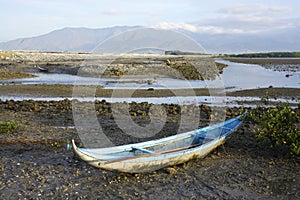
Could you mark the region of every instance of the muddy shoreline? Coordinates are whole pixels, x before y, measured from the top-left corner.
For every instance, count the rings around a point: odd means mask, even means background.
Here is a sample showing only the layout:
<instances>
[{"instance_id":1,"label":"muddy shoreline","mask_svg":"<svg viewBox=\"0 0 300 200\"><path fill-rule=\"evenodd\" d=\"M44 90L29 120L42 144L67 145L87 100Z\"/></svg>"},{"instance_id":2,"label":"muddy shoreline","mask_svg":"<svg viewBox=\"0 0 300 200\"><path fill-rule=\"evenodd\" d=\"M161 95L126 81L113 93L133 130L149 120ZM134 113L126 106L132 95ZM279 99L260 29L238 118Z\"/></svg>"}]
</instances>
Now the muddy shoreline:
<instances>
[{"instance_id":1,"label":"muddy shoreline","mask_svg":"<svg viewBox=\"0 0 300 200\"><path fill-rule=\"evenodd\" d=\"M96 169L73 157L72 151L67 151L65 147L68 139L75 138L80 143L73 121L72 106L68 100L53 102L31 101L0 101L1 120L17 120L21 124L17 130L7 135L0 134L1 164L0 168L1 172L0 185L1 193L0 197L4 199L33 198L94 198L109 199L114 198L138 199L142 198L151 199L179 199L195 199L204 198L239 199L243 198L252 199L262 198L281 199L298 199L300 195L300 179L299 175L300 165L299 158L292 157L284 150L273 151L264 145L258 145L248 124L244 124L240 129L231 136L224 146L220 147L203 159L194 160L184 164L144 174L135 174L119 173ZM97 117L106 134L117 144L137 142L141 139L129 137L120 130L115 124L109 108L111 104L104 102L96 102ZM161 138L177 131L180 118L178 111L181 107L177 105L165 105L169 116L164 129L154 137ZM150 105L144 104L131 104L131 114L136 123L149 123L146 112ZM201 105L201 121L200 126L206 126L211 115L210 107ZM233 117L242 112L240 108L227 108L227 117Z\"/></svg>"},{"instance_id":2,"label":"muddy shoreline","mask_svg":"<svg viewBox=\"0 0 300 200\"><path fill-rule=\"evenodd\" d=\"M300 98L300 88L275 88L271 87L267 88L262 88L229 92L225 92L221 89L207 89L203 88L185 89L155 89L150 87L147 89L106 89L100 86L83 86L63 85L55 84L51 85L43 84L29 85L11 84L5 85L0 85L1 96L5 98L8 97L13 99L16 98L32 99L39 98L49 98L49 100L59 98L63 99L65 98L72 99L73 97L78 98L78 92L79 90L83 90L80 97L88 97L99 98L97 99L114 97L123 98L151 98L174 97L178 96L183 97L193 94L200 97L203 96L226 96L226 98L237 97L267 98L276 100L279 99L284 99L281 101L287 101L291 103ZM246 101L242 99L234 99L234 104L242 105L244 104L261 105L261 100L256 100ZM272 103L269 103L276 106L276 102ZM74 93L74 87L77 92ZM228 103L233 103L229 101Z\"/></svg>"},{"instance_id":3,"label":"muddy shoreline","mask_svg":"<svg viewBox=\"0 0 300 200\"><path fill-rule=\"evenodd\" d=\"M70 139L75 139L77 143L81 142L78 132L80 127L75 126L73 104L77 100L46 101L22 100L24 101L0 100L0 122L14 122L18 127L8 133L0 132L0 199L150 199L300 199L300 158L290 156L286 149L271 150L267 144L258 144L251 129L252 124L245 123L229 138L227 142L203 159L193 160L187 163L143 174L135 174L119 173L93 168L83 161L77 160L72 151L67 151L66 146ZM236 116L243 112L244 107L222 108L215 108L204 105L197 107L190 105L162 104L167 113L166 122L160 132L153 136L146 138L139 138L127 134L115 123L115 117L112 112L112 107L117 108L128 106L130 118L138 125L145 126L150 123L149 115L151 104L146 102L140 103L114 103L98 100L92 103L92 111L106 136L116 145L134 143L168 136L183 131L193 130L194 124L192 120L179 130L182 114L193 113L200 110L200 118L196 125L203 127L220 118L220 113L225 112L227 119ZM20 78L28 76L25 72L65 73L70 74L77 73L79 65L89 60L93 62L104 58L111 63L111 55L98 55L71 53L16 52L1 62L0 68L5 70L6 74L2 73L3 79ZM0 84L1 96L20 97L58 97L67 98L72 97L74 85L29 85L12 82ZM122 58L123 63L117 62L112 63L116 70L112 70L110 76L118 76L126 72L129 65L138 73L142 66L151 65L158 67L164 66L168 68L173 65L174 69L184 66L185 71L191 65L180 57L165 56L158 59L154 55L149 59L143 56L134 57ZM300 88L274 88L270 87L257 89L228 92L227 96L263 97L267 94L271 98L299 99ZM163 97L174 96L174 91L153 89L150 84L148 89L140 90L134 90L132 97ZM186 79L205 78L212 79L204 72L200 76L192 70L185 72ZM111 97L113 90L97 87L95 95L101 97ZM82 102L81 106L83 119L89 112L87 108L92 102ZM205 89L194 89L196 96L210 96L209 91ZM175 94L184 96L188 94L185 89L177 89ZM162 115L166 113L162 109L155 109L155 114ZM96 89L85 85L84 91ZM222 73L223 66L219 66L217 73ZM133 91L124 89L124 96ZM90 74L97 68L88 68ZM295 111L299 113L299 108Z\"/></svg>"}]
</instances>

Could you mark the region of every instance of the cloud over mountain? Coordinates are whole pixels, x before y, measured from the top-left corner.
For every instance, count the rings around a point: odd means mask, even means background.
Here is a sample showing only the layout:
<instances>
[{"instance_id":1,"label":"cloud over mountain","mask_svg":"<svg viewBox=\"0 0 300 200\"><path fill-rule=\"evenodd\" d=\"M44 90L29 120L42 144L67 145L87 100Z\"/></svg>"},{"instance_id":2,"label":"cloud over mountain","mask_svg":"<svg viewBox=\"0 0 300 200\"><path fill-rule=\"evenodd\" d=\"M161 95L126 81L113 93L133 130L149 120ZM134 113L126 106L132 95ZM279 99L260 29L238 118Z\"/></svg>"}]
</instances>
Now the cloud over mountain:
<instances>
[{"instance_id":1,"label":"cloud over mountain","mask_svg":"<svg viewBox=\"0 0 300 200\"><path fill-rule=\"evenodd\" d=\"M192 22L176 22L176 20L155 23L150 27L163 30L174 31L186 35L199 43L199 46L203 46L208 53L228 53L251 52L274 51L300 51L300 19L292 6L272 6L258 3L252 4L239 4L226 6L215 10L213 14L209 17L204 17ZM0 43L0 49L5 51L12 50L29 50L52 51L72 51L89 52L96 48L99 44L116 35L143 27L141 26L118 26L114 27L94 29L88 28L66 28L53 31L47 34L29 38L23 38L11 41ZM143 38L151 33L151 29L138 32L134 34L127 34L126 39L122 40L129 44L135 42L142 43ZM111 7L98 11L104 16L108 16L112 18L120 15L124 16L121 10ZM166 41L172 43L176 43L177 38L171 33ZM116 42L111 46L115 49L124 49L123 46L116 47L121 44ZM162 37L160 43L166 43Z\"/></svg>"},{"instance_id":2,"label":"cloud over mountain","mask_svg":"<svg viewBox=\"0 0 300 200\"><path fill-rule=\"evenodd\" d=\"M285 17L293 10L291 7L283 6L267 6L263 4L240 4L238 5L225 7L216 11L217 15L213 18L208 18L202 19L198 21L190 23L167 23L165 22L157 25L158 28L175 29L184 29L189 31L201 33L220 34L258 34L263 32L274 31L298 27L300 27L300 18Z\"/></svg>"}]
</instances>

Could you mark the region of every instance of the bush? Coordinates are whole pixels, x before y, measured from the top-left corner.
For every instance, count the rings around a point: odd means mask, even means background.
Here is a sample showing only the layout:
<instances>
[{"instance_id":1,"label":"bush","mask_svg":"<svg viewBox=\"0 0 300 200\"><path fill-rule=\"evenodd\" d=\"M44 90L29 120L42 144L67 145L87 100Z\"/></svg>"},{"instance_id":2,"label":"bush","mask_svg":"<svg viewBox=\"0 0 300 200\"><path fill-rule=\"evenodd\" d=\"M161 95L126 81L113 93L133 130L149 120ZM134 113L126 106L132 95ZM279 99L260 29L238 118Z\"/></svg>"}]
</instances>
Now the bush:
<instances>
[{"instance_id":1,"label":"bush","mask_svg":"<svg viewBox=\"0 0 300 200\"><path fill-rule=\"evenodd\" d=\"M0 121L0 133L11 133L16 130L19 126L19 123L17 121L11 120L13 121Z\"/></svg>"},{"instance_id":2,"label":"bush","mask_svg":"<svg viewBox=\"0 0 300 200\"><path fill-rule=\"evenodd\" d=\"M61 148L62 147L60 143L58 142L54 142L50 145L53 147L57 148Z\"/></svg>"},{"instance_id":3,"label":"bush","mask_svg":"<svg viewBox=\"0 0 300 200\"><path fill-rule=\"evenodd\" d=\"M256 133L256 137L260 140L266 139L270 142L270 146L273 148L280 145L288 146L290 150L290 153L296 155L300 155L300 132L299 127L300 118L296 111L292 109L288 103L285 104L281 103L276 106L277 107L272 108L268 108L260 107L253 109L249 112L248 118L256 124L254 129Z\"/></svg>"}]
</instances>

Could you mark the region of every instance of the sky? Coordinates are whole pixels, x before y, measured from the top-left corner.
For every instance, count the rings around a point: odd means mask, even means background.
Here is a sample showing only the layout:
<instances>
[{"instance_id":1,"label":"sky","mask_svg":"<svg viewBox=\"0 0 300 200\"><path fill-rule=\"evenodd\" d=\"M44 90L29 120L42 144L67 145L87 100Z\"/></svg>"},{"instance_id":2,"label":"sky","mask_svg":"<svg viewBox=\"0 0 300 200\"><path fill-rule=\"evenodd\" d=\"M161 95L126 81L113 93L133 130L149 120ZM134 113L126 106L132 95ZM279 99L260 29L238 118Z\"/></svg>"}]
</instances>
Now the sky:
<instances>
[{"instance_id":1,"label":"sky","mask_svg":"<svg viewBox=\"0 0 300 200\"><path fill-rule=\"evenodd\" d=\"M25 0L0 0L0 13L1 21L0 42L8 41L19 38L32 37L67 27L75 27L98 28L117 26L132 26L137 25L168 29L174 29L181 28L195 32L201 32L213 34L225 33L238 34L260 34L267 31L282 30L289 28L300 27L300 0L228 0L211 0L207 1L199 0L153 0L149 1L133 0Z\"/></svg>"}]
</instances>

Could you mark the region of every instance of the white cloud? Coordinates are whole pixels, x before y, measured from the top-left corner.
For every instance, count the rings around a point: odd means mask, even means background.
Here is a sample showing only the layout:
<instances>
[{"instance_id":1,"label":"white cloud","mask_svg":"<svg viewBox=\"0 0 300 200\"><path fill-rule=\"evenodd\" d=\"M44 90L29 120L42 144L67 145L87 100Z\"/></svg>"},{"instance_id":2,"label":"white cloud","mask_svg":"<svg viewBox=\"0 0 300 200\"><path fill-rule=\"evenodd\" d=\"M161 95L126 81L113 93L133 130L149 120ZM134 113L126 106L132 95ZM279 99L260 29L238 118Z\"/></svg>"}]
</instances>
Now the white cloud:
<instances>
[{"instance_id":1,"label":"white cloud","mask_svg":"<svg viewBox=\"0 0 300 200\"><path fill-rule=\"evenodd\" d=\"M199 21L199 22L193 24L197 26L199 32L208 32L216 34L220 33L241 34L245 33L250 34L260 33L274 30L283 29L289 28L297 26L297 21L287 17L287 13L293 12L291 7L283 6L269 6L262 4L253 4L251 5L242 4L238 5L227 7L220 9L217 12L219 15L215 18L208 19Z\"/></svg>"},{"instance_id":2,"label":"white cloud","mask_svg":"<svg viewBox=\"0 0 300 200\"><path fill-rule=\"evenodd\" d=\"M241 29L237 28L227 28L219 26L213 26L207 25L209 26L198 26L197 28L198 32L202 33L217 34L241 34L245 33L245 31Z\"/></svg>"},{"instance_id":3,"label":"white cloud","mask_svg":"<svg viewBox=\"0 0 300 200\"><path fill-rule=\"evenodd\" d=\"M292 12L293 8L285 6L270 6L263 4L241 4L222 8L216 11L217 15L213 18L207 19L202 19L197 22L189 23L181 23L163 22L158 24L153 27L172 30L176 30L181 29L193 32L213 34L254 34L266 32L274 30L285 29L293 27L299 26L299 22L288 17L286 17L288 13Z\"/></svg>"},{"instance_id":4,"label":"white cloud","mask_svg":"<svg viewBox=\"0 0 300 200\"><path fill-rule=\"evenodd\" d=\"M154 25L153 28L157 28L171 30L185 30L193 32L203 33L216 34L253 34L272 30L288 28L296 26L294 22L289 22L286 20L274 20L270 18L268 19L263 19L259 17L246 18L242 17L238 18L230 18L226 17L228 18L224 18L212 19L196 23L170 23L164 22Z\"/></svg>"},{"instance_id":5,"label":"white cloud","mask_svg":"<svg viewBox=\"0 0 300 200\"><path fill-rule=\"evenodd\" d=\"M163 22L153 26L154 28L158 28L163 29L172 30L181 29L193 32L197 32L197 28L198 29L196 26L186 23L173 23Z\"/></svg>"},{"instance_id":6,"label":"white cloud","mask_svg":"<svg viewBox=\"0 0 300 200\"><path fill-rule=\"evenodd\" d=\"M154 28L170 30L184 30L188 31L201 33L218 34L223 34L227 33L232 34L238 34L245 33L245 30L244 30L237 28L228 28L220 26L215 25L196 25L185 23L171 23L164 22L151 26ZM256 31L252 31L253 34ZM246 32L249 33L249 31Z\"/></svg>"}]
</instances>

